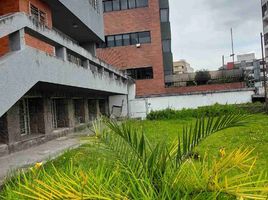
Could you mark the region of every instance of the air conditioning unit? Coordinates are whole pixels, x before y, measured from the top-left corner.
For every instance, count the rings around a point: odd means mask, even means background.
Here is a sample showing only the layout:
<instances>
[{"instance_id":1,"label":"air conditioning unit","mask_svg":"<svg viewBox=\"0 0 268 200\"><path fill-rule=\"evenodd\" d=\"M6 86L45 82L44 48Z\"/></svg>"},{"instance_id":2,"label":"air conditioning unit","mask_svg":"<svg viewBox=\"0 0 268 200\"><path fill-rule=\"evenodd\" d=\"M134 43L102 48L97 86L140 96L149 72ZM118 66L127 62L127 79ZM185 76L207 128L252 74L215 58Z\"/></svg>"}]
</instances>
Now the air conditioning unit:
<instances>
[{"instance_id":1,"label":"air conditioning unit","mask_svg":"<svg viewBox=\"0 0 268 200\"><path fill-rule=\"evenodd\" d=\"M141 46L140 42L139 44L136 44L137 49L138 48L142 47Z\"/></svg>"}]
</instances>

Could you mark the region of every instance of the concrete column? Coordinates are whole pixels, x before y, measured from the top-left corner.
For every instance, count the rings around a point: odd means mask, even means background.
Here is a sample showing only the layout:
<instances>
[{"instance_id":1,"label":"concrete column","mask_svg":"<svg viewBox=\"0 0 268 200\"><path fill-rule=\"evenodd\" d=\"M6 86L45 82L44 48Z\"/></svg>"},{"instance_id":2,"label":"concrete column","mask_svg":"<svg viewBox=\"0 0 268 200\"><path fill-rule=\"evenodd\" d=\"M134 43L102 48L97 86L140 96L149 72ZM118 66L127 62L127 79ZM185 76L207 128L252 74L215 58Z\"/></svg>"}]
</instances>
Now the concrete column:
<instances>
[{"instance_id":1,"label":"concrete column","mask_svg":"<svg viewBox=\"0 0 268 200\"><path fill-rule=\"evenodd\" d=\"M68 57L67 59L67 49L64 47L57 47L56 50L56 56L64 60L65 61L67 61Z\"/></svg>"},{"instance_id":2,"label":"concrete column","mask_svg":"<svg viewBox=\"0 0 268 200\"><path fill-rule=\"evenodd\" d=\"M84 99L84 105L85 119L85 123L89 123L90 122L89 115L88 102L88 100L86 99Z\"/></svg>"},{"instance_id":3,"label":"concrete column","mask_svg":"<svg viewBox=\"0 0 268 200\"><path fill-rule=\"evenodd\" d=\"M11 107L9 111L7 113L7 120L8 138L8 144L11 144L16 142L20 140L21 136L20 129L20 120L19 113L20 115L19 108L19 103L16 103L15 105Z\"/></svg>"},{"instance_id":4,"label":"concrete column","mask_svg":"<svg viewBox=\"0 0 268 200\"><path fill-rule=\"evenodd\" d=\"M22 29L20 30L15 32L9 35L9 43L10 51L16 51L20 50L25 49L26 44L25 43L25 33L24 29Z\"/></svg>"},{"instance_id":5,"label":"concrete column","mask_svg":"<svg viewBox=\"0 0 268 200\"><path fill-rule=\"evenodd\" d=\"M71 99L67 99L67 104L68 116L68 120L69 124L68 122L70 128L75 127L75 118L74 107L73 100Z\"/></svg>"},{"instance_id":6,"label":"concrete column","mask_svg":"<svg viewBox=\"0 0 268 200\"><path fill-rule=\"evenodd\" d=\"M51 99L49 98L44 98L44 118L45 130L45 134L51 134L53 131L52 118L52 114L51 109L52 111L51 104Z\"/></svg>"}]
</instances>

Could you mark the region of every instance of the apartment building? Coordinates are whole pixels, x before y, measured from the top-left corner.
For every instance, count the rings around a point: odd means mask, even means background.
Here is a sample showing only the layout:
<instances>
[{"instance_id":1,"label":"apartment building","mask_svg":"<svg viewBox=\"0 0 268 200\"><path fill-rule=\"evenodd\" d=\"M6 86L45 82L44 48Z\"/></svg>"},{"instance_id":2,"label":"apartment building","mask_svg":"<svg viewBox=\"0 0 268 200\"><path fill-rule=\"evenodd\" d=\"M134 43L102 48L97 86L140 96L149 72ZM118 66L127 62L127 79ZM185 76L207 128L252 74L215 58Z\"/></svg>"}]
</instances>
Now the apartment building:
<instances>
[{"instance_id":1,"label":"apartment building","mask_svg":"<svg viewBox=\"0 0 268 200\"><path fill-rule=\"evenodd\" d=\"M177 61L173 63L173 73L175 74L179 74L190 73L194 72L194 70L191 66L186 60L182 59L182 60Z\"/></svg>"},{"instance_id":2,"label":"apartment building","mask_svg":"<svg viewBox=\"0 0 268 200\"><path fill-rule=\"evenodd\" d=\"M5 154L26 148L63 135L77 128L85 126L100 114L109 114L109 97L128 94L128 78L125 73L100 60L96 56L96 44L104 41L103 16L101 1L97 0L84 1L64 0L0 0L0 7L0 155Z\"/></svg>"},{"instance_id":3,"label":"apartment building","mask_svg":"<svg viewBox=\"0 0 268 200\"><path fill-rule=\"evenodd\" d=\"M173 72L173 61L171 49L171 34L169 18L169 4L168 0L103 0L105 36L105 42L98 45L97 54L99 58L121 69L127 70L129 76L130 76L136 80L136 88L137 96L147 96L149 95L165 93L165 76L171 75Z\"/></svg>"}]
</instances>

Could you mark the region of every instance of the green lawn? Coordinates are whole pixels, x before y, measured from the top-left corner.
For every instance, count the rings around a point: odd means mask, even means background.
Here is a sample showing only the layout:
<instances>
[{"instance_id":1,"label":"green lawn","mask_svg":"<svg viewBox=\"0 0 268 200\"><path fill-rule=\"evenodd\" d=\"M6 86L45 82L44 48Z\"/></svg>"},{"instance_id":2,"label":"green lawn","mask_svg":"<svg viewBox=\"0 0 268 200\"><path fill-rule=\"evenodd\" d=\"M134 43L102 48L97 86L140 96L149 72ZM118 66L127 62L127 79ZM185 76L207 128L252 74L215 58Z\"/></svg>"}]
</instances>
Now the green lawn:
<instances>
[{"instance_id":1,"label":"green lawn","mask_svg":"<svg viewBox=\"0 0 268 200\"><path fill-rule=\"evenodd\" d=\"M231 128L220 132L210 136L206 139L194 150L202 156L207 152L211 156L219 156L219 149L223 147L225 148L227 153L241 147L248 148L255 148L253 155L258 155L258 160L256 166L256 173L265 170L268 172L268 115L258 114L252 115L247 124L243 127ZM68 151L57 159L49 162L44 166L47 174L54 176L55 174L53 167L54 166L59 170L67 171L71 161L73 166L85 171L97 168L104 161L107 168L114 165L113 156L103 150L104 146L99 142L97 138L80 138L83 140L88 140L88 143L74 150ZM166 140L170 142L176 139L181 132L184 125L196 122L192 117L184 120L164 120L148 121L150 120L142 121L130 121L133 125L139 128L142 128L148 139L154 144L162 140ZM17 187L18 180L15 179L7 184L8 188L0 193L6 199L13 199L17 197L16 194L12 193L13 188Z\"/></svg>"},{"instance_id":2,"label":"green lawn","mask_svg":"<svg viewBox=\"0 0 268 200\"><path fill-rule=\"evenodd\" d=\"M253 154L258 156L256 170L268 170L268 116L261 114L255 114L250 117L249 122L246 126L243 127L231 128L212 135L206 139L197 147L196 151L202 155L206 152L211 156L219 156L219 149L223 147L225 148L227 153L241 147L247 148L247 147L255 149ZM167 140L171 141L177 138L185 124L189 124L193 123L196 119L189 119L185 120L166 120L148 121L150 120L142 121L132 121L138 127L142 127L147 136L150 140L155 142L163 140Z\"/></svg>"}]
</instances>

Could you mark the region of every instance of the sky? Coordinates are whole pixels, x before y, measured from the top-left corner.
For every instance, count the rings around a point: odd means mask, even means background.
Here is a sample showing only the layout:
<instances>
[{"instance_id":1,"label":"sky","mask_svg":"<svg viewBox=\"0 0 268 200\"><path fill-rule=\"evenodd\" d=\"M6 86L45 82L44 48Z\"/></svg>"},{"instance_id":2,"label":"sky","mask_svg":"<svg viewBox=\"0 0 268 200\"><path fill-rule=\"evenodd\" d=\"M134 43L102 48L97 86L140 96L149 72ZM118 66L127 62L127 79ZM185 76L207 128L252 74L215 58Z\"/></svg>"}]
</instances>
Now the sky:
<instances>
[{"instance_id":1,"label":"sky","mask_svg":"<svg viewBox=\"0 0 268 200\"><path fill-rule=\"evenodd\" d=\"M235 54L239 54L255 52L257 57L261 57L260 36L260 32L262 32L262 26L261 5L260 0L169 0L170 4L170 16L172 35L172 48L174 60L186 59L195 70L206 69L210 70L217 69L222 65L222 55L225 55L225 62L233 60L230 58L231 50L231 38L230 29L233 28L234 42L234 48Z\"/></svg>"}]
</instances>

